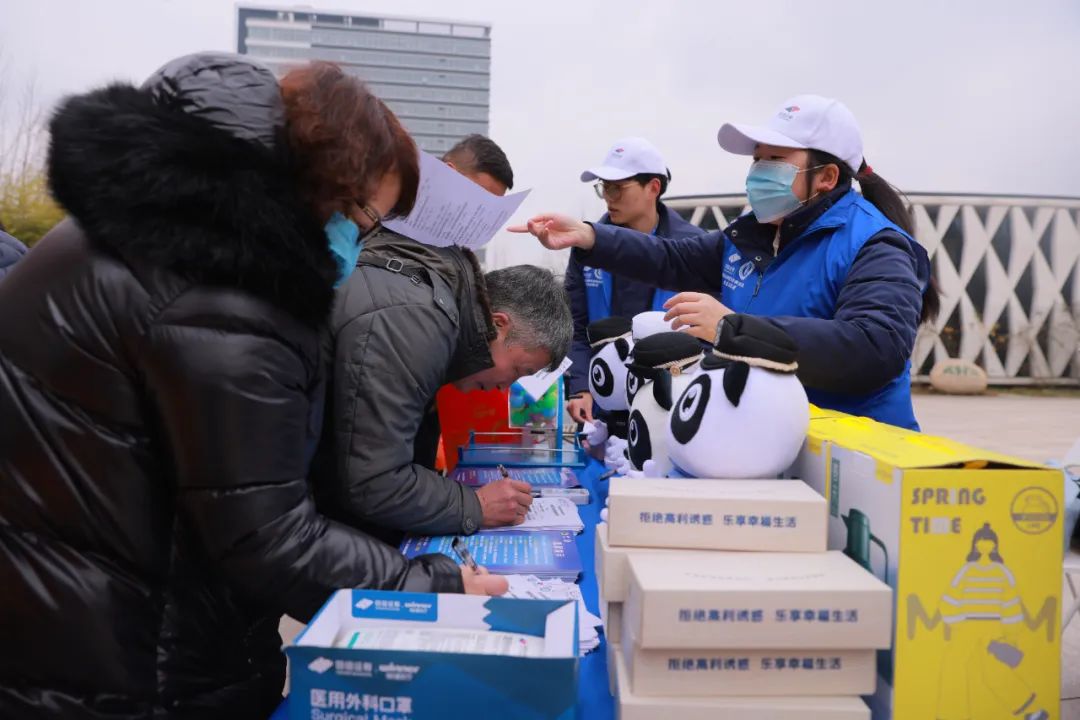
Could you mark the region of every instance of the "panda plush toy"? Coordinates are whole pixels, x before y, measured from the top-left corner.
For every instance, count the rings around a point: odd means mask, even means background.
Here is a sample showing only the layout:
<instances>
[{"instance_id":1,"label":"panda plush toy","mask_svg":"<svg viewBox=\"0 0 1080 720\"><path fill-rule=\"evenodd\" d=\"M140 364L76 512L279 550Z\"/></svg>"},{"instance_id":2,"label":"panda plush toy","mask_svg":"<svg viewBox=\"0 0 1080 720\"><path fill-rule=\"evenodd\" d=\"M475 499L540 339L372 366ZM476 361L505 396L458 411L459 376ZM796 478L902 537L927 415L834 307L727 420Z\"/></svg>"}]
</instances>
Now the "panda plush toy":
<instances>
[{"instance_id":1,"label":"panda plush toy","mask_svg":"<svg viewBox=\"0 0 1080 720\"><path fill-rule=\"evenodd\" d=\"M586 330L592 354L589 367L589 388L596 406L605 412L607 431L610 435L625 439L629 405L626 395L626 362L633 346L631 320L623 317L610 317L591 323Z\"/></svg>"},{"instance_id":2,"label":"panda plush toy","mask_svg":"<svg viewBox=\"0 0 1080 720\"><path fill-rule=\"evenodd\" d=\"M722 321L716 345L701 363L699 371L682 392L670 414L667 430L667 450L677 470L689 477L714 478L776 478L793 463L804 441L809 425L809 404L804 388L796 376L798 349L791 336L766 320L748 315L730 314Z\"/></svg>"},{"instance_id":3,"label":"panda plush toy","mask_svg":"<svg viewBox=\"0 0 1080 720\"><path fill-rule=\"evenodd\" d=\"M668 418L674 402L690 382L702 358L703 348L701 341L685 333L668 331L652 335L636 343L632 352L627 375L627 394L631 404L628 426L628 456L633 467L648 477L665 477L672 468L666 447Z\"/></svg>"},{"instance_id":4,"label":"panda plush toy","mask_svg":"<svg viewBox=\"0 0 1080 720\"><path fill-rule=\"evenodd\" d=\"M634 316L632 320L632 336L634 344L657 333L672 332L671 322L664 319L665 315L665 311L645 311Z\"/></svg>"}]
</instances>

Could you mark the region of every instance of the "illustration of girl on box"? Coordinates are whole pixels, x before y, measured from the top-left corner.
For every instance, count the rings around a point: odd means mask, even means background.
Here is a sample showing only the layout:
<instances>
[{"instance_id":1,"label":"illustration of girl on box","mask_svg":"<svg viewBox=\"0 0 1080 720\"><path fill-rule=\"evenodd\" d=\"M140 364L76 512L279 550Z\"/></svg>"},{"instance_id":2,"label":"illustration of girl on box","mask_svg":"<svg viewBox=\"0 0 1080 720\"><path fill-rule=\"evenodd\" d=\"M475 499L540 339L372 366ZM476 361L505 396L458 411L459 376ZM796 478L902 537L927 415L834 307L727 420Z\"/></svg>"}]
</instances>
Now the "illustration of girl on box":
<instances>
[{"instance_id":1,"label":"illustration of girl on box","mask_svg":"<svg viewBox=\"0 0 1080 720\"><path fill-rule=\"evenodd\" d=\"M1030 720L1048 720L1050 716L1040 705L1036 694L1021 676L1024 654L1016 644L1015 637L1024 619L1024 612L1013 575L1000 554L998 536L988 522L974 533L971 549L965 562L942 597L940 613L946 626L946 646L939 683L937 720L968 720L972 719L972 700L989 692L1010 716Z\"/></svg>"}]
</instances>

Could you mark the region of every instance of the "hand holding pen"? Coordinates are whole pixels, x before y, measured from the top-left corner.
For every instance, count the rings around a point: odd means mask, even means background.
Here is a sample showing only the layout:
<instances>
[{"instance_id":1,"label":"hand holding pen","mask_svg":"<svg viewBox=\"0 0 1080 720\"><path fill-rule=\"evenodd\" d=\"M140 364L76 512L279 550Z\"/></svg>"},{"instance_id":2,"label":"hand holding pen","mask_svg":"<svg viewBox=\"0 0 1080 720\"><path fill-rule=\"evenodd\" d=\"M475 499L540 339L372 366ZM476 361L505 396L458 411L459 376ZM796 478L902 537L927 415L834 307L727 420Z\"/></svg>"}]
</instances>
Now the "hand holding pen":
<instances>
[{"instance_id":1,"label":"hand holding pen","mask_svg":"<svg viewBox=\"0 0 1080 720\"><path fill-rule=\"evenodd\" d=\"M523 522L532 502L531 485L525 482L513 480L506 468L500 465L499 469L502 479L489 483L476 491L483 513L483 527L500 527L517 525Z\"/></svg>"}]
</instances>

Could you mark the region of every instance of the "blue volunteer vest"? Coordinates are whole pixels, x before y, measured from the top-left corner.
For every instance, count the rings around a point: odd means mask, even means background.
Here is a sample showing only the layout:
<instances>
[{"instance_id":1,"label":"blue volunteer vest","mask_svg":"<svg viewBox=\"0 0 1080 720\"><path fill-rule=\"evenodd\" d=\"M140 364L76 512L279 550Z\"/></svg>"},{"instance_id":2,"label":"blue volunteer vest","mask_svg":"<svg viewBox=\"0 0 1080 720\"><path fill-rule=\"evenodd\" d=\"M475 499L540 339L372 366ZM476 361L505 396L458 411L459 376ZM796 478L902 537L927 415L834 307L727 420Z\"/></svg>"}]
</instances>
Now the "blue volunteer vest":
<instances>
[{"instance_id":1,"label":"blue volunteer vest","mask_svg":"<svg viewBox=\"0 0 1080 720\"><path fill-rule=\"evenodd\" d=\"M910 236L890 221L874 206L853 190L841 198L798 237L785 246L763 272L725 236L722 302L735 312L764 316L787 316L832 319L838 295L853 262L866 241L882 230L892 230L911 240ZM818 406L860 416L867 416L881 422L918 431L911 400L910 359L902 373L877 391L863 395L851 395L806 388L809 400Z\"/></svg>"},{"instance_id":2,"label":"blue volunteer vest","mask_svg":"<svg viewBox=\"0 0 1080 720\"><path fill-rule=\"evenodd\" d=\"M612 300L613 284L611 274L607 271L586 266L582 269L586 295L589 323L612 316ZM653 311L663 310L663 306L666 301L679 293L658 288L654 292L652 306ZM657 227L649 234L655 235Z\"/></svg>"}]
</instances>

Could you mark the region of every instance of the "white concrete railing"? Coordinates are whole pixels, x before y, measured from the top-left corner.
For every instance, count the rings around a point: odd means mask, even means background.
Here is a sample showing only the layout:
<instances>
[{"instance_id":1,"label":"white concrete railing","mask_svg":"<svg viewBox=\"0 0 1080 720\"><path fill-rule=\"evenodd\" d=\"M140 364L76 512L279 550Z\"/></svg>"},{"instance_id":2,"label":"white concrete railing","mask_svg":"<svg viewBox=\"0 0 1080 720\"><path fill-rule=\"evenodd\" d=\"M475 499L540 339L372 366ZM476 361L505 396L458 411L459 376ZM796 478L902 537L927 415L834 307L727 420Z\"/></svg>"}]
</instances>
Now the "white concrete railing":
<instances>
[{"instance_id":1,"label":"white concrete railing","mask_svg":"<svg viewBox=\"0 0 1080 720\"><path fill-rule=\"evenodd\" d=\"M921 329L913 353L913 373L923 379L936 361L950 357L964 358L984 367L994 384L1080 384L1080 198L933 194L907 194L914 209L918 239L929 252L942 295L942 310L936 322ZM744 194L664 198L666 203L696 224L710 230L722 228L747 208Z\"/></svg>"}]
</instances>

